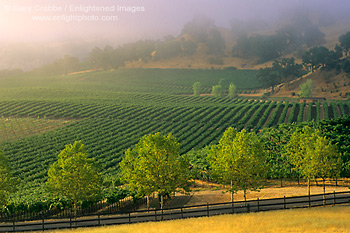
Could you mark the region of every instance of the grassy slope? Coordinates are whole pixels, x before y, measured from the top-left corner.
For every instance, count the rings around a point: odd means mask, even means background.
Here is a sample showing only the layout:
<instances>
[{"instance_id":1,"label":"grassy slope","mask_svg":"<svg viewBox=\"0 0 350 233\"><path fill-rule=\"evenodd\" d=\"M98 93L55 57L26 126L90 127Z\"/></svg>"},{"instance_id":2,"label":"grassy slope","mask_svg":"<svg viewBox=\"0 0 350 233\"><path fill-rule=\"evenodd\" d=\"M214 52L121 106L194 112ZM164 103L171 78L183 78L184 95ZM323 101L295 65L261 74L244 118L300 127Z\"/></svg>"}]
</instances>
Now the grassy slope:
<instances>
[{"instance_id":1,"label":"grassy slope","mask_svg":"<svg viewBox=\"0 0 350 233\"><path fill-rule=\"evenodd\" d=\"M335 71L331 71L327 72L327 71L322 72L318 71L314 71L316 72L310 74L305 77L290 83L284 84L276 94L272 95L274 97L292 97L291 93L293 92L297 94L300 90L300 85L308 80L306 79L311 79L313 83L313 97L325 97L328 99L346 99L346 93L350 92L350 80L345 73L336 74ZM294 98L298 98L296 95Z\"/></svg>"},{"instance_id":2,"label":"grassy slope","mask_svg":"<svg viewBox=\"0 0 350 233\"><path fill-rule=\"evenodd\" d=\"M146 223L127 225L74 230L54 231L56 233L95 233L99 232L112 233L175 233L186 233L199 232L203 233L246 232L267 232L271 233L284 232L303 232L307 233L314 232L350 232L350 206L336 206L338 207L286 210L235 215L218 216L214 217L179 220L153 223Z\"/></svg>"}]
</instances>

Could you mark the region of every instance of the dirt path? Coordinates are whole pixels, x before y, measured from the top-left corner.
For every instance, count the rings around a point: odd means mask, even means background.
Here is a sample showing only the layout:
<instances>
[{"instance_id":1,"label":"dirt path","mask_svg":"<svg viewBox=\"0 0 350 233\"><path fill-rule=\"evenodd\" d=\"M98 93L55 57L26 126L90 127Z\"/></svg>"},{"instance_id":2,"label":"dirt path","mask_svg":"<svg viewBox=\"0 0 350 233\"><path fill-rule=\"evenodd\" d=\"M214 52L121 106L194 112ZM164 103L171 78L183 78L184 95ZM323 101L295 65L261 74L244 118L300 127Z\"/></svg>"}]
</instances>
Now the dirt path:
<instances>
[{"instance_id":1,"label":"dirt path","mask_svg":"<svg viewBox=\"0 0 350 233\"><path fill-rule=\"evenodd\" d=\"M220 185L198 181L196 181L196 186L192 190L190 196L182 194L176 194L176 197L169 203L173 202L172 207L177 207L183 205L189 206L192 205L211 204L215 203L230 202L231 200L231 194L227 192ZM261 199L285 197L300 196L307 195L308 193L306 182L302 183L299 185L295 182L284 182L285 187L280 187L279 181L272 181L263 189L258 192L250 192L247 196L247 200L260 198ZM336 186L334 181L326 183L326 193L335 192L350 191L349 187L350 181L340 182L338 183L342 186ZM320 181L318 186L314 182L311 187L311 194L323 194L323 188ZM244 200L243 192L241 191L234 195L234 201L240 201Z\"/></svg>"}]
</instances>

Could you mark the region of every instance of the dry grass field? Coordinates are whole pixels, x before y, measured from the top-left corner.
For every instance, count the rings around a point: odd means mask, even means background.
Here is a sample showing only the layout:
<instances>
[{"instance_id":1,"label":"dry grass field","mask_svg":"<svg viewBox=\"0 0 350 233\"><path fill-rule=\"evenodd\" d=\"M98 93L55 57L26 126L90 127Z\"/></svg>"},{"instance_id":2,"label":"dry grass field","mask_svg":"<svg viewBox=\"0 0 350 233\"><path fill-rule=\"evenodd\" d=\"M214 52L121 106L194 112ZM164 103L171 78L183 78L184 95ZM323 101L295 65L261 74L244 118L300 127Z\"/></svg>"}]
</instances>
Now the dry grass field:
<instances>
[{"instance_id":1,"label":"dry grass field","mask_svg":"<svg viewBox=\"0 0 350 233\"><path fill-rule=\"evenodd\" d=\"M315 232L350 232L350 206L347 205L332 207L323 207L307 209L299 209L254 213L246 214L228 215L190 219L161 222L142 223L138 224L105 227L70 230L50 231L53 233L141 233L223 233L229 232L233 233L254 232L270 233L291 232L304 232L308 233Z\"/></svg>"}]
</instances>

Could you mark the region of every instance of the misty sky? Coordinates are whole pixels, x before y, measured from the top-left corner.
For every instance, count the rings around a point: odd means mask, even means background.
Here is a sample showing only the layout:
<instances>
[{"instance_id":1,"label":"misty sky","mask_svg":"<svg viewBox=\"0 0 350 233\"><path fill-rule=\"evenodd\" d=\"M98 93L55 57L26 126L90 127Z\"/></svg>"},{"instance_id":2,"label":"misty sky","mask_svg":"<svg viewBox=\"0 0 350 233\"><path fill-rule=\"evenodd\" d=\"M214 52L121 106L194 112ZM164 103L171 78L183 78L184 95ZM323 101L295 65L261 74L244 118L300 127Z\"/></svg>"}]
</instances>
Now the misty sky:
<instances>
[{"instance_id":1,"label":"misty sky","mask_svg":"<svg viewBox=\"0 0 350 233\"><path fill-rule=\"evenodd\" d=\"M185 23L189 21L196 15L205 15L214 19L217 26L228 27L228 21L234 18L243 19L268 19L275 21L289 9L299 6L306 7L321 8L333 12L339 10L338 16L349 11L350 1L345 0L267 0L175 0L73 0L2 0L0 4L0 41L23 42L40 41L83 40L108 39L123 42L133 41L141 39L158 39L170 34L177 37ZM135 12L125 12L125 8L118 9L118 7L138 7ZM37 17L47 17L42 21ZM85 13L86 7L91 7ZM74 20L68 17L76 17Z\"/></svg>"}]
</instances>

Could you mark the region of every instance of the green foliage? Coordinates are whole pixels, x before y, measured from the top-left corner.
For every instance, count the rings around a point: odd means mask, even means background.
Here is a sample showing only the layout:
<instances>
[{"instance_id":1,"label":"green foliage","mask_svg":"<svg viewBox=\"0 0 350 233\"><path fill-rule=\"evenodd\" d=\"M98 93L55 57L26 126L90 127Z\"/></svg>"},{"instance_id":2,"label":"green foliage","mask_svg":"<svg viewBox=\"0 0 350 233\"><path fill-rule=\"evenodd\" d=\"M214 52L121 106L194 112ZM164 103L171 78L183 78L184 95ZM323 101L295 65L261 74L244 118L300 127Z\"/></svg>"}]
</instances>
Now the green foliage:
<instances>
[{"instance_id":1,"label":"green foliage","mask_svg":"<svg viewBox=\"0 0 350 233\"><path fill-rule=\"evenodd\" d=\"M200 96L201 92L201 83L199 82L195 82L193 85L193 90L194 96Z\"/></svg>"},{"instance_id":2,"label":"green foliage","mask_svg":"<svg viewBox=\"0 0 350 233\"><path fill-rule=\"evenodd\" d=\"M341 46L344 51L346 56L348 56L348 55L350 48L350 32L348 32L344 34L339 37L340 46Z\"/></svg>"},{"instance_id":3,"label":"green foliage","mask_svg":"<svg viewBox=\"0 0 350 233\"><path fill-rule=\"evenodd\" d=\"M47 189L57 197L64 197L74 202L75 206L78 201L93 201L98 200L101 192L101 188L102 178L94 159L87 158L87 154L81 141L75 141L74 144L66 145L66 147L58 156L58 161L51 165L48 174Z\"/></svg>"},{"instance_id":4,"label":"green foliage","mask_svg":"<svg viewBox=\"0 0 350 233\"><path fill-rule=\"evenodd\" d=\"M183 55L186 56L191 56L196 52L197 48L198 47L196 43L192 41L182 41L181 44L183 52Z\"/></svg>"},{"instance_id":5,"label":"green foliage","mask_svg":"<svg viewBox=\"0 0 350 233\"><path fill-rule=\"evenodd\" d=\"M292 166L286 155L284 153L284 146L289 142L291 134L290 129L287 125L282 124L275 128L266 128L260 133L260 137L264 146L264 149L267 155L267 160L269 167L268 177L274 179L280 179L294 177L296 176L295 172L291 170Z\"/></svg>"},{"instance_id":6,"label":"green foliage","mask_svg":"<svg viewBox=\"0 0 350 233\"><path fill-rule=\"evenodd\" d=\"M226 45L225 41L220 32L217 28L214 28L209 31L207 41L206 43L208 47L208 53L212 55L224 55L224 52Z\"/></svg>"},{"instance_id":7,"label":"green foliage","mask_svg":"<svg viewBox=\"0 0 350 233\"><path fill-rule=\"evenodd\" d=\"M12 177L11 170L9 162L5 155L3 151L0 151L0 209L8 203L8 197L9 193L16 191L16 187L18 180Z\"/></svg>"},{"instance_id":8,"label":"green foliage","mask_svg":"<svg viewBox=\"0 0 350 233\"><path fill-rule=\"evenodd\" d=\"M274 87L278 84L280 83L280 76L278 73L278 71L273 68L268 67L266 68L261 68L259 69L257 75L256 73L257 78L263 86L263 87L267 88L270 87L272 88L272 92L274 92Z\"/></svg>"},{"instance_id":9,"label":"green foliage","mask_svg":"<svg viewBox=\"0 0 350 233\"><path fill-rule=\"evenodd\" d=\"M336 146L331 144L325 137L323 137L318 129L314 129L307 126L305 126L301 132L296 132L292 134L290 141L286 144L285 149L286 156L288 156L288 159L293 166L293 169L299 172L304 177L308 179L312 179L320 177L323 178L332 178L339 177L341 169L341 158Z\"/></svg>"},{"instance_id":10,"label":"green foliage","mask_svg":"<svg viewBox=\"0 0 350 233\"><path fill-rule=\"evenodd\" d=\"M193 178L198 179L208 180L211 178L210 171L210 165L207 158L209 153L210 153L210 146L207 146L203 148L198 150L192 150L187 153L186 154L186 158L187 157L191 166L191 174Z\"/></svg>"},{"instance_id":11,"label":"green foliage","mask_svg":"<svg viewBox=\"0 0 350 233\"><path fill-rule=\"evenodd\" d=\"M306 51L302 58L303 63L305 67L309 68L313 72L318 69L321 68L321 70L331 70L337 68L339 66L340 60L342 56L342 52L338 46L335 47L335 50L330 50L327 48L323 46L316 46Z\"/></svg>"},{"instance_id":12,"label":"green foliage","mask_svg":"<svg viewBox=\"0 0 350 233\"><path fill-rule=\"evenodd\" d=\"M344 72L348 73L349 75L350 71L350 59L349 61L348 59L344 61L343 65L342 69L343 67Z\"/></svg>"},{"instance_id":13,"label":"green foliage","mask_svg":"<svg viewBox=\"0 0 350 233\"><path fill-rule=\"evenodd\" d=\"M245 34L238 39L236 44L232 50L233 55L238 57L247 58L251 56L255 56L260 58L260 62L264 62L270 60L278 58L283 53L285 40L280 38L279 35L274 35L268 36L258 35L248 38Z\"/></svg>"},{"instance_id":14,"label":"green foliage","mask_svg":"<svg viewBox=\"0 0 350 233\"><path fill-rule=\"evenodd\" d=\"M279 73L280 80L284 81L294 80L292 79L298 78L305 74L305 71L303 70L303 66L300 64L295 63L295 61L294 57L290 57L292 58L284 58L276 60L274 62L272 65L273 69Z\"/></svg>"},{"instance_id":15,"label":"green foliage","mask_svg":"<svg viewBox=\"0 0 350 233\"><path fill-rule=\"evenodd\" d=\"M156 192L162 197L173 192L181 188L189 192L189 164L186 158L180 156L180 145L172 135L173 134L168 134L168 136L163 136L159 133L152 134L143 136L133 149L129 149L125 152L125 156L119 165L122 172L122 181L127 184L131 191L137 191L137 196L148 196L154 192Z\"/></svg>"},{"instance_id":16,"label":"green foliage","mask_svg":"<svg viewBox=\"0 0 350 233\"><path fill-rule=\"evenodd\" d=\"M155 60L169 59L178 55L181 53L181 43L175 40L165 40L165 41L158 44L156 48L156 53L154 57Z\"/></svg>"},{"instance_id":17,"label":"green foliage","mask_svg":"<svg viewBox=\"0 0 350 233\"><path fill-rule=\"evenodd\" d=\"M63 146L80 139L87 145L86 150L88 154L93 156L101 166L103 176L114 176L120 172L119 164L126 150L136 144L143 135L161 132L164 136L171 132L182 145L179 153L184 154L194 149L198 150L210 144L217 143L225 130L231 126L244 128L257 132L265 126L272 110L277 106L275 102L268 103L234 98L213 98L206 96L199 98L191 96L193 83L197 80L201 82L204 93L210 93L210 87L218 83L223 77L228 83L234 82L238 89L253 88L259 85L255 77L256 71L248 70L199 70L177 69L120 69L113 71L105 71L65 76L40 76L27 74L2 79L0 95L0 114L6 127L1 127L3 135L9 135L12 119L22 120L30 118L36 119L40 122L53 121L69 122L69 124L29 137L23 134L18 134L18 140L0 143L2 148L10 160L13 173L23 180L16 193L10 195L10 202L14 209L37 209L37 202L46 202L43 208L51 205L46 192L40 187L47 179L47 172L50 165L57 161L57 157ZM343 156L343 163L349 164L349 152L348 129L339 121L330 127L332 131L327 132L327 138L332 138L332 142L338 142ZM294 103L295 108L287 116L292 122L300 104ZM349 112L348 104L344 102L337 105L344 105L345 112L341 111L342 117ZM54 201L60 206L65 206L67 201ZM344 167L342 176L350 174ZM331 107L329 118L334 117ZM203 178L208 177L203 173Z\"/></svg>"},{"instance_id":18,"label":"green foliage","mask_svg":"<svg viewBox=\"0 0 350 233\"><path fill-rule=\"evenodd\" d=\"M300 89L299 96L302 97L311 97L312 95L312 90L313 88L312 81L313 80L309 79L307 81L300 85Z\"/></svg>"},{"instance_id":19,"label":"green foliage","mask_svg":"<svg viewBox=\"0 0 350 233\"><path fill-rule=\"evenodd\" d=\"M315 45L319 45L325 42L325 34L321 32L318 26L314 25L308 17L301 16L303 17L296 16L294 21L290 24L278 29L275 34L267 36L265 35L255 35L248 38L246 33L241 33L241 34L232 50L233 56L244 58L248 58L252 56L258 57L262 63L263 62L275 59L286 53L290 53L299 49L305 44L308 47Z\"/></svg>"},{"instance_id":20,"label":"green foliage","mask_svg":"<svg viewBox=\"0 0 350 233\"><path fill-rule=\"evenodd\" d=\"M212 87L212 95L217 98L222 98L224 95L224 91L222 86L220 85L216 85Z\"/></svg>"},{"instance_id":21,"label":"green foliage","mask_svg":"<svg viewBox=\"0 0 350 233\"><path fill-rule=\"evenodd\" d=\"M229 95L228 93L229 97L233 98L236 97L237 97L237 88L235 84L234 83L230 83L229 88Z\"/></svg>"},{"instance_id":22,"label":"green foliage","mask_svg":"<svg viewBox=\"0 0 350 233\"><path fill-rule=\"evenodd\" d=\"M223 184L231 184L229 191L233 194L239 190L244 190L244 197L249 190L257 190L263 187L263 185L266 175L267 170L265 153L261 143L254 133L248 133L244 130L237 132L231 127L227 129L217 145L213 146L208 157L212 170L213 177L219 182Z\"/></svg>"}]
</instances>

